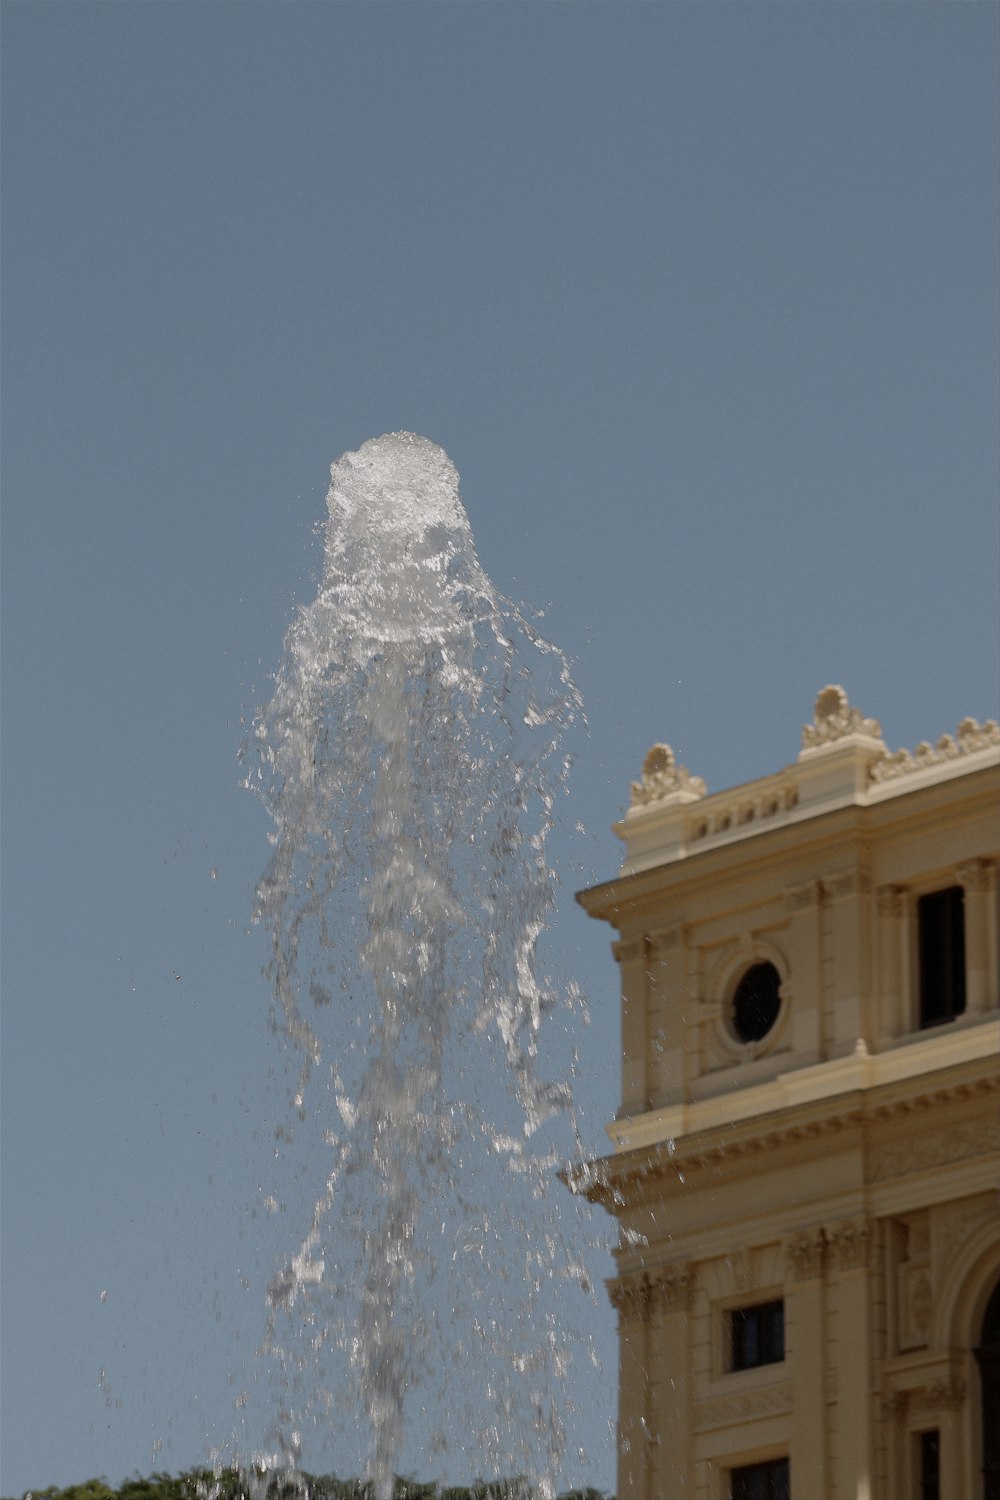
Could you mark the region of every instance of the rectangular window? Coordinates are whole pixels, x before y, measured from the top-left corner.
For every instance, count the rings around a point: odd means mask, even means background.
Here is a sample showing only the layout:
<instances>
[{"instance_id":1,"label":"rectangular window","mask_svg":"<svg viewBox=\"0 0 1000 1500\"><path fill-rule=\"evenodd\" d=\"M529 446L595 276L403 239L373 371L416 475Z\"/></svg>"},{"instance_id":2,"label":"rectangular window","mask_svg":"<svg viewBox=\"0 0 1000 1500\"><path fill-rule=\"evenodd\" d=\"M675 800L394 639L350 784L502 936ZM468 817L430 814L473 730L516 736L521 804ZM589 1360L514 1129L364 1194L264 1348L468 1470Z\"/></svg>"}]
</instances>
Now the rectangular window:
<instances>
[{"instance_id":1,"label":"rectangular window","mask_svg":"<svg viewBox=\"0 0 1000 1500\"><path fill-rule=\"evenodd\" d=\"M966 1002L965 977L964 892L959 885L919 897L917 905L918 923L920 1028L927 1028L948 1022L964 1012Z\"/></svg>"},{"instance_id":2,"label":"rectangular window","mask_svg":"<svg viewBox=\"0 0 1000 1500\"><path fill-rule=\"evenodd\" d=\"M730 1500L790 1500L790 1482L789 1461L787 1456L758 1463L742 1466L731 1471Z\"/></svg>"},{"instance_id":3,"label":"rectangular window","mask_svg":"<svg viewBox=\"0 0 1000 1500\"><path fill-rule=\"evenodd\" d=\"M919 1451L919 1500L940 1500L940 1456L939 1431L935 1429L918 1433Z\"/></svg>"},{"instance_id":4,"label":"rectangular window","mask_svg":"<svg viewBox=\"0 0 1000 1500\"><path fill-rule=\"evenodd\" d=\"M782 1361L785 1357L784 1340L784 1304L782 1298L773 1301L731 1310L729 1314L730 1334L730 1371L750 1369Z\"/></svg>"}]
</instances>

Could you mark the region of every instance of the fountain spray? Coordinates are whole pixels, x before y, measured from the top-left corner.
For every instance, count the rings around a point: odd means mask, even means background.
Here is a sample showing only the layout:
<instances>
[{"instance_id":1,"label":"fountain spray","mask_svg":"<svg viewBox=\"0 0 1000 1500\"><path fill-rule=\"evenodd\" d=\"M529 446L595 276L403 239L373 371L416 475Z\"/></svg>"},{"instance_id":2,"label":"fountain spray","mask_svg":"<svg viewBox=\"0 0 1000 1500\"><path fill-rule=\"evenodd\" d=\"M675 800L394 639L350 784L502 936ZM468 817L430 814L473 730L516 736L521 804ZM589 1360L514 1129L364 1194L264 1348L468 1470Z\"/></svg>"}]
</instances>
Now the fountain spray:
<instances>
[{"instance_id":1,"label":"fountain spray","mask_svg":"<svg viewBox=\"0 0 1000 1500\"><path fill-rule=\"evenodd\" d=\"M255 917L271 931L270 975L277 1024L300 1058L292 1109L305 1122L316 1093L330 1165L306 1233L270 1285L269 1351L301 1368L330 1351L346 1354L371 1432L368 1476L379 1500L389 1500L406 1417L406 1398L435 1356L461 1368L468 1351L458 1292L422 1295L419 1287L449 1276L447 1242L489 1267L499 1235L482 1208L462 1198L461 1165L471 1151L492 1157L540 1203L556 1157L534 1144L545 1121L573 1110L569 1087L538 1076L542 1017L573 990L555 991L537 971L537 944L554 897L545 844L568 768L563 735L582 710L565 659L492 584L479 564L455 469L441 447L408 432L369 441L331 466L322 586L290 626L273 696L256 721L259 763L252 780L273 817L271 861L257 889ZM512 1460L505 1428L527 1418L540 1459L523 1434L512 1458L549 1494L563 1436L553 1388L562 1365L560 1342L550 1325L506 1328L494 1317L488 1330L493 1365L482 1391L478 1443L499 1465ZM485 1050L489 1072L503 1076L519 1122L493 1118L488 1105L467 1095L464 1057L473 1044ZM295 1468L305 1421L318 1419L313 1391L284 1411L278 1434L283 1463ZM537 1291L553 1270L546 1247L556 1244L540 1208L538 1231L524 1248L522 1278ZM331 1251L331 1226L354 1225L355 1264ZM278 1319L308 1324L308 1355L279 1339ZM328 1416L342 1404L335 1385L324 1393ZM450 1441L443 1425L435 1442L442 1453ZM482 1335L481 1301L470 1323ZM513 1322L532 1325L531 1309Z\"/></svg>"}]
</instances>

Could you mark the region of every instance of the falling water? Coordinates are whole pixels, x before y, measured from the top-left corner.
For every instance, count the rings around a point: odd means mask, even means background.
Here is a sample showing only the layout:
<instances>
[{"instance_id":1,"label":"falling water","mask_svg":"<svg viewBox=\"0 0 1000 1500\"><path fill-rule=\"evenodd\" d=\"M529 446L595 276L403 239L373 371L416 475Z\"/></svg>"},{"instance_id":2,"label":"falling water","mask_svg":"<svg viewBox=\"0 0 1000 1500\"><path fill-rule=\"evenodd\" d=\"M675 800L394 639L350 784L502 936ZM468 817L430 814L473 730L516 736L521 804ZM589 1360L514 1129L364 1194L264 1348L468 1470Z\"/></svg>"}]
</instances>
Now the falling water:
<instances>
[{"instance_id":1,"label":"falling water","mask_svg":"<svg viewBox=\"0 0 1000 1500\"><path fill-rule=\"evenodd\" d=\"M295 1469L309 1427L352 1423L355 1407L369 1427L368 1475L380 1500L390 1496L411 1405L438 1461L472 1449L484 1469L527 1474L543 1494L551 1492L564 1437L558 1396L566 1342L545 1297L553 1280L581 1276L545 1196L560 1158L552 1121L573 1122L569 1086L542 1078L539 1050L543 1017L574 993L541 975L535 950L554 896L544 845L568 765L562 738L581 707L564 658L491 583L478 561L455 469L441 447L407 432L369 441L331 466L322 586L290 626L272 700L257 720L258 767L252 777L273 818L273 853L256 895L256 919L270 930L275 1021L297 1057L292 1115L279 1144L286 1151L298 1131L324 1153L323 1185L303 1234L270 1285L267 1351L283 1372L284 1394L275 1436L280 1463Z\"/></svg>"}]
</instances>

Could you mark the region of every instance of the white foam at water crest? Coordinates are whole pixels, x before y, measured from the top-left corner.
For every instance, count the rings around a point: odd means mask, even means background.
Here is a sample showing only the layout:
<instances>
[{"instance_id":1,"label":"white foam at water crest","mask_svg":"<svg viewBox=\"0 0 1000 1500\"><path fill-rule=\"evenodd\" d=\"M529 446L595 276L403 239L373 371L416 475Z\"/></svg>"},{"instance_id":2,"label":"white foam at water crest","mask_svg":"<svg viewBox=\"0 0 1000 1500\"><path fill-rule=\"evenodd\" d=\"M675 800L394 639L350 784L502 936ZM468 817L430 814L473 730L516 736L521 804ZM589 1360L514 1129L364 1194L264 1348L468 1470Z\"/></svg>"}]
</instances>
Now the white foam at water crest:
<instances>
[{"instance_id":1,"label":"white foam at water crest","mask_svg":"<svg viewBox=\"0 0 1000 1500\"><path fill-rule=\"evenodd\" d=\"M540 1075L542 1018L574 992L539 975L536 948L554 897L545 844L569 765L563 735L582 710L564 658L491 583L479 564L454 465L426 438L398 432L369 442L332 464L321 589L290 626L272 699L256 721L259 764L249 777L273 816L272 858L257 890L256 919L270 929L275 1019L301 1059L282 1153L301 1150L303 1174L322 1163L322 1184L303 1234L272 1282L266 1351L282 1370L287 1400L275 1437L287 1467L300 1462L304 1432L364 1414L370 1433L367 1474L384 1500L405 1443L407 1404L419 1385L421 1421L432 1424L427 1449L441 1456L476 1453L477 1472L526 1473L548 1494L564 1440L558 1393L567 1347L546 1297L554 1279L579 1279L579 1247L564 1249L546 1192L561 1151L551 1136L554 1118L571 1115L570 1088Z\"/></svg>"}]
</instances>

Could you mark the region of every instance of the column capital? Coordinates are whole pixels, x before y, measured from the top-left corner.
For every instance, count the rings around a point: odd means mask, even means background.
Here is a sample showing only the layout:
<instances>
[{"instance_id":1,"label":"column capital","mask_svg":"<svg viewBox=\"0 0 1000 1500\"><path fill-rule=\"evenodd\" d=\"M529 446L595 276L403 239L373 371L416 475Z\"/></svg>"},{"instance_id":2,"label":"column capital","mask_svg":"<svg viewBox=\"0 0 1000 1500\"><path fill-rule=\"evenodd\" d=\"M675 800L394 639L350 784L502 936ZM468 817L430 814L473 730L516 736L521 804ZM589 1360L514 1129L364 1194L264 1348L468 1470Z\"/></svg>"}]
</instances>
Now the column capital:
<instances>
[{"instance_id":1,"label":"column capital","mask_svg":"<svg viewBox=\"0 0 1000 1500\"><path fill-rule=\"evenodd\" d=\"M790 912L794 913L818 907L823 899L823 886L821 881L814 879L802 884L789 887L786 892L786 898Z\"/></svg>"},{"instance_id":2,"label":"column capital","mask_svg":"<svg viewBox=\"0 0 1000 1500\"><path fill-rule=\"evenodd\" d=\"M648 1315L650 1300L650 1283L644 1272L640 1272L610 1280L606 1284L609 1297L619 1316L620 1323L645 1321Z\"/></svg>"},{"instance_id":3,"label":"column capital","mask_svg":"<svg viewBox=\"0 0 1000 1500\"><path fill-rule=\"evenodd\" d=\"M899 918L904 914L906 893L905 887L897 885L884 885L876 889L876 897L878 916L888 918Z\"/></svg>"},{"instance_id":4,"label":"column capital","mask_svg":"<svg viewBox=\"0 0 1000 1500\"><path fill-rule=\"evenodd\" d=\"M996 885L997 880L998 860L990 858L975 858L956 866L956 873L958 880L967 891L981 894L990 892Z\"/></svg>"},{"instance_id":5,"label":"column capital","mask_svg":"<svg viewBox=\"0 0 1000 1500\"><path fill-rule=\"evenodd\" d=\"M788 1266L795 1281L803 1281L820 1277L823 1273L826 1246L824 1232L819 1226L808 1230L801 1231L790 1237L785 1244L785 1255Z\"/></svg>"},{"instance_id":6,"label":"column capital","mask_svg":"<svg viewBox=\"0 0 1000 1500\"><path fill-rule=\"evenodd\" d=\"M611 944L612 952L615 958L620 964L634 961L645 957L647 953L647 940L645 936L617 940Z\"/></svg>"},{"instance_id":7,"label":"column capital","mask_svg":"<svg viewBox=\"0 0 1000 1500\"><path fill-rule=\"evenodd\" d=\"M650 954L653 958L661 953L673 951L683 946L685 935L685 925L679 921L666 928L657 930L649 935L648 942Z\"/></svg>"},{"instance_id":8,"label":"column capital","mask_svg":"<svg viewBox=\"0 0 1000 1500\"><path fill-rule=\"evenodd\" d=\"M653 1268L649 1275L650 1290L653 1309L667 1312L688 1311L692 1305L696 1279L693 1267L688 1262Z\"/></svg>"},{"instance_id":9,"label":"column capital","mask_svg":"<svg viewBox=\"0 0 1000 1500\"><path fill-rule=\"evenodd\" d=\"M839 1221L825 1229L825 1236L831 1263L837 1270L847 1270L863 1268L868 1265L870 1245L870 1225L864 1217Z\"/></svg>"}]
</instances>

